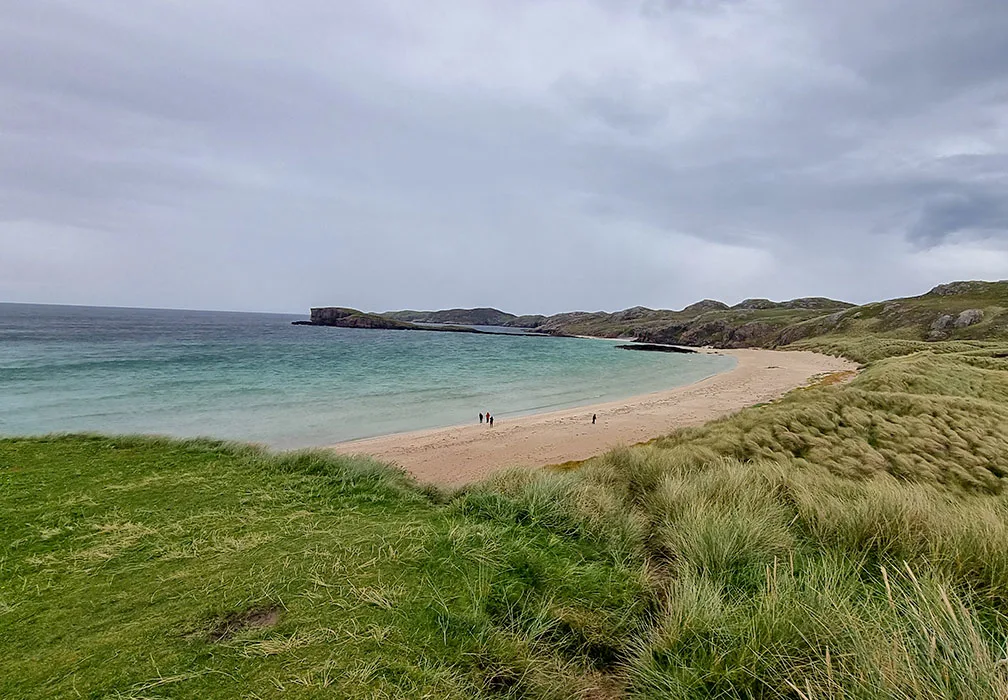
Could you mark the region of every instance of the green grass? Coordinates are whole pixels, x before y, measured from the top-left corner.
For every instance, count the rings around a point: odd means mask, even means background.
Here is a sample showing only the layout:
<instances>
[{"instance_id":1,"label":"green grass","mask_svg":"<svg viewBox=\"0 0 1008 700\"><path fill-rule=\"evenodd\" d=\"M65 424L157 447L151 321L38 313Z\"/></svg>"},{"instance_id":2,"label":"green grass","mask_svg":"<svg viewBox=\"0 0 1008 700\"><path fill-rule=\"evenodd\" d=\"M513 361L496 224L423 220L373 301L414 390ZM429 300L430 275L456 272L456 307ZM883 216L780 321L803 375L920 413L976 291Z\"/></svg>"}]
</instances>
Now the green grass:
<instances>
[{"instance_id":1,"label":"green grass","mask_svg":"<svg viewBox=\"0 0 1008 700\"><path fill-rule=\"evenodd\" d=\"M225 444L84 436L0 441L0 696L5 698L405 697L577 696L618 655L626 629L634 625L646 602L640 568L633 559L615 559L600 539L562 536L546 528L507 519L483 517L467 505L440 506L394 471L365 461L313 454L280 457ZM243 614L276 610L275 626L241 630Z\"/></svg>"},{"instance_id":2,"label":"green grass","mask_svg":"<svg viewBox=\"0 0 1008 700\"><path fill-rule=\"evenodd\" d=\"M0 697L181 698L279 697L638 698L938 699L1008 698L1008 344L833 336L803 341L805 347L853 356L866 365L851 383L819 382L776 401L636 447L618 449L567 469L507 472L451 495L417 487L399 473L368 461L316 454L278 455L226 444L86 436L0 440Z\"/></svg>"},{"instance_id":3,"label":"green grass","mask_svg":"<svg viewBox=\"0 0 1008 700\"><path fill-rule=\"evenodd\" d=\"M610 532L610 551L643 552L653 613L632 640L618 667L628 696L644 698L1008 698L1008 392L1008 348L957 343L928 344L925 351L908 352L902 343L882 345L848 339L851 348L880 355L851 384L820 383L783 399L698 428L682 430L644 446L617 450L560 472L508 478L481 487L558 532L574 533L584 523Z\"/></svg>"}]
</instances>

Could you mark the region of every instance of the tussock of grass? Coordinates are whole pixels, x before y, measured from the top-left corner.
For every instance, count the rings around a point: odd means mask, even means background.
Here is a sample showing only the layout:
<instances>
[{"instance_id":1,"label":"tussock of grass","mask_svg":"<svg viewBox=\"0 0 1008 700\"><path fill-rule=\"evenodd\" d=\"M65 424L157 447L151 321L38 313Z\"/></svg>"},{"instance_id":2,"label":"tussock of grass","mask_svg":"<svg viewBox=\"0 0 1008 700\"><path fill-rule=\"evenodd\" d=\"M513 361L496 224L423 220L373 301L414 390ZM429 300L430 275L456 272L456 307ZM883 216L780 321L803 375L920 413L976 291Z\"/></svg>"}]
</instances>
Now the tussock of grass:
<instances>
[{"instance_id":1,"label":"tussock of grass","mask_svg":"<svg viewBox=\"0 0 1008 700\"><path fill-rule=\"evenodd\" d=\"M653 443L659 448L730 456L742 460L767 460L791 462L801 467L822 466L839 475L862 479L884 471L904 481L937 484L978 492L997 493L1004 488L1008 470L1008 374L992 350L962 354L940 347L937 353L931 350L907 356L890 357L873 363L848 385L815 387L795 392L776 403L747 410L730 418L674 434Z\"/></svg>"},{"instance_id":2,"label":"tussock of grass","mask_svg":"<svg viewBox=\"0 0 1008 700\"><path fill-rule=\"evenodd\" d=\"M948 343L907 355L890 354L874 362L851 384L817 386L701 428L683 430L645 446L616 450L554 477L568 495L557 502L569 514L572 495L600 488L613 500L597 503L591 522L603 523L615 515L637 525L620 540L629 552L636 536L646 561L652 604L649 624L630 640L621 667L630 697L983 698L1008 697L1008 474L1008 375L1001 349Z\"/></svg>"}]
</instances>

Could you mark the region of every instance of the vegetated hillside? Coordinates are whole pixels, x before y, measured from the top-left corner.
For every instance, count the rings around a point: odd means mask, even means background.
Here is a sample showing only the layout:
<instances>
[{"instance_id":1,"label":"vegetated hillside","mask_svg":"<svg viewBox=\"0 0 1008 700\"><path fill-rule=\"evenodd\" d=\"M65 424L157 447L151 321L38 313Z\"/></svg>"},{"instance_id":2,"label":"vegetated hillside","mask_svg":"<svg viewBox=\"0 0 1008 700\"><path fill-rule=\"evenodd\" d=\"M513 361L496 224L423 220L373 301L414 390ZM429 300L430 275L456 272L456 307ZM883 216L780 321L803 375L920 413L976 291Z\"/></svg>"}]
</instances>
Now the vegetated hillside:
<instances>
[{"instance_id":1,"label":"vegetated hillside","mask_svg":"<svg viewBox=\"0 0 1008 700\"><path fill-rule=\"evenodd\" d=\"M547 317L533 329L539 332L561 335L588 335L604 337L633 337L644 342L723 347L740 347L770 345L784 328L802 321L820 317L825 314L852 308L848 303L820 298L807 298L775 303L764 299L749 299L730 307L718 301L706 300L690 305L680 311L658 310L636 307L613 313L599 312L573 312Z\"/></svg>"},{"instance_id":2,"label":"vegetated hillside","mask_svg":"<svg viewBox=\"0 0 1008 700\"><path fill-rule=\"evenodd\" d=\"M400 474L366 460L315 453L280 455L218 443L90 436L0 440L0 697L125 697L232 698L254 689L256 697L637 698L1004 698L1008 690L1008 342L975 348L971 342L923 342L848 338L850 351L879 357L849 384L832 376L773 403L636 447L621 448L566 470L515 471L450 495L418 488ZM912 342L926 349L904 354Z\"/></svg>"},{"instance_id":3,"label":"vegetated hillside","mask_svg":"<svg viewBox=\"0 0 1008 700\"><path fill-rule=\"evenodd\" d=\"M764 299L749 299L730 307L718 301L704 300L678 311L656 310L637 307L614 313L573 312L546 317L533 327L538 332L562 335L591 335L605 337L633 337L643 342L722 347L777 347L816 337L837 335L847 337L874 335L911 341L1008 339L1008 281L996 282L957 282L941 285L920 296L872 303L861 306L819 297L774 302Z\"/></svg>"},{"instance_id":4,"label":"vegetated hillside","mask_svg":"<svg viewBox=\"0 0 1008 700\"><path fill-rule=\"evenodd\" d=\"M643 617L648 600L642 571L621 544L482 515L494 502L488 496L460 497L445 505L391 468L363 459L320 453L272 455L253 448L206 441L180 441L124 437L75 436L0 440L0 698L330 698L496 698L520 688L531 697L579 697L600 683L585 659L611 666L625 638Z\"/></svg>"},{"instance_id":5,"label":"vegetated hillside","mask_svg":"<svg viewBox=\"0 0 1008 700\"><path fill-rule=\"evenodd\" d=\"M850 336L870 334L909 340L980 340L1008 337L1008 281L990 282L968 281L940 285L923 295L868 304L803 322L783 331L778 340L779 344L791 343L804 338L835 334Z\"/></svg>"},{"instance_id":6,"label":"vegetated hillside","mask_svg":"<svg viewBox=\"0 0 1008 700\"><path fill-rule=\"evenodd\" d=\"M423 323L437 323L471 325L504 326L518 318L513 314L508 313L492 308L474 308L472 309L453 309L434 311L416 311L410 310L387 312L380 315L385 317L400 321Z\"/></svg>"}]
</instances>

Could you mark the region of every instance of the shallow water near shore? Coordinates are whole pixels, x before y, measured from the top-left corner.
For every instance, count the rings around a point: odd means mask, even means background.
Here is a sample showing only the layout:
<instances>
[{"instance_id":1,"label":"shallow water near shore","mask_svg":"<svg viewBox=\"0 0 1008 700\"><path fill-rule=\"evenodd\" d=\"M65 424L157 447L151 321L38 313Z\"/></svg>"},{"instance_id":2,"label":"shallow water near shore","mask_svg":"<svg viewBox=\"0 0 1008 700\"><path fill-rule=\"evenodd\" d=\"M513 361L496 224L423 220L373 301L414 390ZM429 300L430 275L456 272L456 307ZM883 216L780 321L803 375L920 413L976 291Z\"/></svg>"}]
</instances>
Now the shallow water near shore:
<instances>
[{"instance_id":1,"label":"shallow water near shore","mask_svg":"<svg viewBox=\"0 0 1008 700\"><path fill-rule=\"evenodd\" d=\"M259 442L281 449L323 445L357 438L474 422L481 411L491 411L498 422L510 417L619 399L691 383L734 366L734 358L717 355L684 355L617 350L617 341L413 331L390 331L291 326L292 315L0 304L0 436L85 431L215 437Z\"/></svg>"}]
</instances>

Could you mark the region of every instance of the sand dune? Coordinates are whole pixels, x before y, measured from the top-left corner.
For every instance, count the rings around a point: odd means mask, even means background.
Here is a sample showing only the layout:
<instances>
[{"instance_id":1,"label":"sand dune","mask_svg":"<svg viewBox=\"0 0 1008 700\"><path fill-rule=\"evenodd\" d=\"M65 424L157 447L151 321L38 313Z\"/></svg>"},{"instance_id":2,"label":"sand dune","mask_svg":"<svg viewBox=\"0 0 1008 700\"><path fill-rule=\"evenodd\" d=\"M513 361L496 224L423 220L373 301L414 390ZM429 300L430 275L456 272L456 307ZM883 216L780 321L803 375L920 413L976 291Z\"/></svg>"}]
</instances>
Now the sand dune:
<instances>
[{"instance_id":1,"label":"sand dune","mask_svg":"<svg viewBox=\"0 0 1008 700\"><path fill-rule=\"evenodd\" d=\"M684 426L696 425L737 411L747 406L772 400L824 373L853 369L857 366L846 360L808 352L745 349L716 351L737 358L737 367L691 385L617 401L510 419L496 418L494 428L477 424L397 434L337 444L331 448L341 453L367 454L404 467L421 481L447 485L459 485L484 478L496 471L513 466L542 466L591 457L615 446L642 442ZM598 416L597 424L591 425L592 413Z\"/></svg>"}]
</instances>

